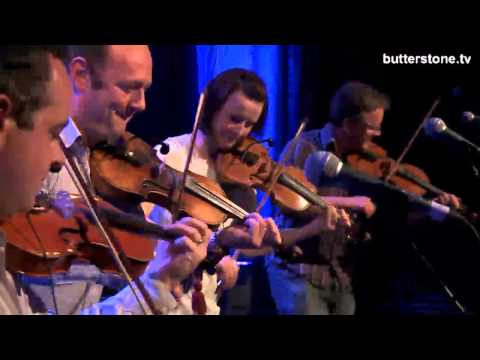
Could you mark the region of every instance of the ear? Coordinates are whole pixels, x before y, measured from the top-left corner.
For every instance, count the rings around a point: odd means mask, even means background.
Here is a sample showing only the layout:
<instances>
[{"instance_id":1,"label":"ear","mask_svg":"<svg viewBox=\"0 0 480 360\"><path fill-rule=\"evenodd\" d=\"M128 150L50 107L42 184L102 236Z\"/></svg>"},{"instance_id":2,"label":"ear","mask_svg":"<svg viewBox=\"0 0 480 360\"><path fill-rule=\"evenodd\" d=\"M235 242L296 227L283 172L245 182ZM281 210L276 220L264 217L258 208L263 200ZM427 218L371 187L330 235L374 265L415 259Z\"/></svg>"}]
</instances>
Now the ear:
<instances>
[{"instance_id":1,"label":"ear","mask_svg":"<svg viewBox=\"0 0 480 360\"><path fill-rule=\"evenodd\" d=\"M87 91L91 86L91 78L90 71L88 63L86 59L82 57L76 57L71 60L69 69L70 75L74 88L75 93Z\"/></svg>"},{"instance_id":2,"label":"ear","mask_svg":"<svg viewBox=\"0 0 480 360\"><path fill-rule=\"evenodd\" d=\"M2 149L6 141L9 131L15 123L11 120L11 115L13 110L13 106L10 97L4 94L0 94L0 149Z\"/></svg>"},{"instance_id":3,"label":"ear","mask_svg":"<svg viewBox=\"0 0 480 360\"><path fill-rule=\"evenodd\" d=\"M4 129L6 120L9 116L11 116L13 106L10 97L4 94L0 94L0 131Z\"/></svg>"}]
</instances>

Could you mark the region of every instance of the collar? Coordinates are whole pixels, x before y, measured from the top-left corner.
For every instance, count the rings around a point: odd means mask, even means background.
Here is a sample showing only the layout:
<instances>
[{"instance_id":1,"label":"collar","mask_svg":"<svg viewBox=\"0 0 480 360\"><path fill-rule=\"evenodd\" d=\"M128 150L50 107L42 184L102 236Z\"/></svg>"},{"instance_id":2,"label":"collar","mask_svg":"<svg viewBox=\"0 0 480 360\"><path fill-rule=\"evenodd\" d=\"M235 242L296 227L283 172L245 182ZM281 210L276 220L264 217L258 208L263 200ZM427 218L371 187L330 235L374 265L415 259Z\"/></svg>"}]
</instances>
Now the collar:
<instances>
[{"instance_id":1,"label":"collar","mask_svg":"<svg viewBox=\"0 0 480 360\"><path fill-rule=\"evenodd\" d=\"M64 128L60 134L60 137L64 144L67 148L71 147L73 143L74 143L78 140L77 139L81 138L81 134L73 119L69 116L67 124Z\"/></svg>"}]
</instances>

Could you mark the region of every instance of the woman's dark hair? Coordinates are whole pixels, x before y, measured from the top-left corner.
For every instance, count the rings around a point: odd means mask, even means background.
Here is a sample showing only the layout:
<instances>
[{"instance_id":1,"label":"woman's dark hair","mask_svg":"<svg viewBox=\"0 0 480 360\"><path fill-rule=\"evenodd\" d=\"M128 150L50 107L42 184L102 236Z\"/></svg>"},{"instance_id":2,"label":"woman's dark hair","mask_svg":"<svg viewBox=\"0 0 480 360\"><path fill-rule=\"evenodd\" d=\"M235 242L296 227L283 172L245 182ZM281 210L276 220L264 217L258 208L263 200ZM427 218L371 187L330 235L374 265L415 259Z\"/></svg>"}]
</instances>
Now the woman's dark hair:
<instances>
[{"instance_id":1,"label":"woman's dark hair","mask_svg":"<svg viewBox=\"0 0 480 360\"><path fill-rule=\"evenodd\" d=\"M65 63L67 56L67 48L64 46L49 46L45 45L31 46L27 45L25 46L8 46L0 47L0 94L5 94L11 99L13 108L11 117L15 120L19 128L31 129L34 125L32 121L32 113L44 107L49 105L50 101L47 85L51 78L51 74L52 70L50 66L49 55L51 55Z\"/></svg>"},{"instance_id":2,"label":"woman's dark hair","mask_svg":"<svg viewBox=\"0 0 480 360\"><path fill-rule=\"evenodd\" d=\"M359 119L362 112L370 112L380 108L388 110L390 106L390 102L389 98L372 87L363 83L353 81L345 84L336 92L330 104L330 121L337 126L341 126L344 119L348 118Z\"/></svg>"},{"instance_id":3,"label":"woman's dark hair","mask_svg":"<svg viewBox=\"0 0 480 360\"><path fill-rule=\"evenodd\" d=\"M230 96L237 91L241 91L247 98L264 104L259 120L254 126L253 131L258 131L262 129L267 114L268 106L268 100L266 86L263 80L255 73L245 69L235 68L223 72L208 83L206 90L205 104L201 121L201 129L207 133L210 131L214 115L221 109Z\"/></svg>"}]
</instances>

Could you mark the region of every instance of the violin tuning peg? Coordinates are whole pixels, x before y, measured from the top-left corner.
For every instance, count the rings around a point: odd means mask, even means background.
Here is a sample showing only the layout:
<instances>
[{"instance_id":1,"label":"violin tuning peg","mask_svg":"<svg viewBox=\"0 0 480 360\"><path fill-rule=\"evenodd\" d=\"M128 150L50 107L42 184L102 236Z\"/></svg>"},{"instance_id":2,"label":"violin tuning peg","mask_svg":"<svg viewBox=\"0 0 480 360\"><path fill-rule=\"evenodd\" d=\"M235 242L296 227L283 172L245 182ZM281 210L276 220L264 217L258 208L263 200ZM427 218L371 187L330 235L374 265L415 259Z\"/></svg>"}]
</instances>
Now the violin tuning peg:
<instances>
[{"instance_id":1,"label":"violin tuning peg","mask_svg":"<svg viewBox=\"0 0 480 360\"><path fill-rule=\"evenodd\" d=\"M160 146L159 150L162 155L166 155L168 154L170 150L170 146L167 143L163 142L160 145Z\"/></svg>"}]
</instances>

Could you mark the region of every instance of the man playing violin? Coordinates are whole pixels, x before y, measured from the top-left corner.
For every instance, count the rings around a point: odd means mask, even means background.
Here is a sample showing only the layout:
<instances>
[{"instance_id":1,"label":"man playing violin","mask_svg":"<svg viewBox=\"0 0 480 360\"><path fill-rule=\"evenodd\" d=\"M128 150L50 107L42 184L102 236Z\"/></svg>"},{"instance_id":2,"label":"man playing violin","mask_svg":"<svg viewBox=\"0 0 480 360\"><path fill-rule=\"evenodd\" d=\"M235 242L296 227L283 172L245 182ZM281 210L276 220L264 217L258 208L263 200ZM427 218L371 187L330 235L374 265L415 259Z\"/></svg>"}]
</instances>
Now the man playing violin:
<instances>
[{"instance_id":1,"label":"man playing violin","mask_svg":"<svg viewBox=\"0 0 480 360\"><path fill-rule=\"evenodd\" d=\"M72 87L64 63L66 56L66 48L59 46L13 46L0 48L0 156L1 168L5 171L1 177L0 188L2 204L0 212L0 223L5 223L14 213L28 211L32 208L37 193L50 168L54 165L63 163L64 156L59 144L61 132L71 111L72 99ZM193 219L185 219L181 222L168 227L178 234L178 239L168 249L171 256L163 265L150 272L150 276L160 280L151 284L157 288L152 293L157 293L156 304L161 309L168 309L169 303L175 303L173 297L168 298L171 283L178 281L189 274L192 270L206 256L206 246L210 233L205 224ZM31 296L26 296L18 282L13 280L16 275L5 270L8 260L5 256L6 240L0 231L0 314L31 314L37 311L31 309ZM137 313L141 310L136 303L116 302L111 298L108 302L95 305L83 313L102 313L113 308L119 313Z\"/></svg>"},{"instance_id":2,"label":"man playing violin","mask_svg":"<svg viewBox=\"0 0 480 360\"><path fill-rule=\"evenodd\" d=\"M235 147L254 132L260 130L266 117L268 103L266 86L262 80L253 72L243 69L230 69L220 74L207 85L205 92L205 103L201 121L200 130L197 137L190 167L190 171L214 179L218 178L215 163L218 155ZM293 243L324 231L333 229L344 213L338 213L333 206L301 228L285 230L281 235L283 242ZM165 142L171 147L167 155L158 153L158 157L177 170L183 170L187 157L191 134L187 134L180 136L168 138ZM246 222L252 235L257 232L261 233L267 239L264 244L278 244L280 235L277 227L271 218L263 219L258 214L252 213ZM253 212L256 208L256 195L252 188L240 186L228 186L224 183L224 190L248 211ZM208 307L207 313L218 314L220 310L217 304L217 276L208 276L205 272L204 277L204 291ZM223 273L221 289L230 289L235 285L238 275L238 267L231 258L225 258L229 265ZM150 217L157 222L162 222L163 217L170 215L159 208L154 208ZM244 252L250 255L259 255L271 251L271 247L266 246L261 250L248 250ZM231 227L232 232L239 231Z\"/></svg>"},{"instance_id":3,"label":"man playing violin","mask_svg":"<svg viewBox=\"0 0 480 360\"><path fill-rule=\"evenodd\" d=\"M72 117L81 133L81 138L75 139L76 135L72 135L70 141L74 142L75 156L81 161L83 173L89 174L89 148L103 140L115 141L125 130L127 123L134 114L145 109L144 92L151 84L152 60L147 46L100 46L70 46L67 63L67 67L73 87L74 94ZM114 288L116 277L103 276L94 265L74 264L67 275L53 279L49 279L23 276L22 281L32 298L38 300L32 305L39 310L47 309L51 312L55 312L55 302L59 314L76 314L82 309L98 302L104 285ZM58 173L50 173L44 184L43 191L53 197L58 191L65 191L71 194L80 194L64 166ZM55 300L52 295L51 281L55 281Z\"/></svg>"},{"instance_id":4,"label":"man playing violin","mask_svg":"<svg viewBox=\"0 0 480 360\"><path fill-rule=\"evenodd\" d=\"M342 158L352 153L360 153L367 150L373 139L381 135L381 128L385 111L389 109L389 99L372 87L358 82L349 82L341 87L336 93L332 99L330 107L330 121L322 128L305 132L295 148L292 163L304 169L307 158L314 152L320 150L329 151ZM325 260L323 264L307 264L308 274L295 276L290 273L273 265L269 268L272 281L274 285L273 293L279 307L286 313L309 314L353 314L355 310L355 299L353 294L352 271L347 270L348 264L333 271L331 262ZM443 193L436 199L440 202L458 207L460 202L454 195ZM359 197L353 197L364 204L368 217L372 216L375 207L369 198ZM279 223L283 226L290 224L292 220L285 217L279 217ZM321 186L318 179L308 178L316 185ZM349 191L349 185L343 184L343 190ZM305 173L309 178L309 169Z\"/></svg>"},{"instance_id":5,"label":"man playing violin","mask_svg":"<svg viewBox=\"0 0 480 360\"><path fill-rule=\"evenodd\" d=\"M36 194L40 188L42 181L46 176L53 162L63 162L63 155L58 143L58 136L65 125L70 111L70 104L72 93L67 73L61 59L64 54L60 48L33 48L28 49L0 48L0 166L2 173L0 184L0 224L8 220L10 216L20 211L28 211L33 205ZM6 271L6 263L5 252L6 240L0 232L0 314L27 314L31 313L27 298L21 290L17 289L10 273Z\"/></svg>"},{"instance_id":6,"label":"man playing violin","mask_svg":"<svg viewBox=\"0 0 480 360\"><path fill-rule=\"evenodd\" d=\"M74 97L73 122L81 133L81 138L68 139L76 145L72 147L75 155L81 164L85 178L89 178L89 166L88 161L90 150L98 143L104 141L114 145L125 133L127 124L135 114L146 109L145 92L152 83L152 59L148 47L143 45L86 45L69 47L68 71L73 85ZM46 308L50 311L65 314L75 314L99 301L104 285L113 288L123 285L118 278L104 275L95 266L82 263L73 265L67 275L53 277L55 299L52 294L52 279L41 279L24 276L22 280L39 309ZM167 287L157 286L158 279L153 275L182 256L176 253L172 256L171 244L160 241L156 252L157 258L150 264L144 277L147 289L153 291L155 296L166 297L159 292L171 292L179 281L173 279ZM50 194L56 194L60 190L75 194L79 192L64 167L59 173L50 175L44 185L44 191ZM191 251L192 259L185 258L182 266L177 266L178 279L189 273L201 259L205 244L189 243L195 247L184 251ZM248 246L262 242L261 232L255 232L253 238L240 228L232 235L237 237L241 246ZM208 234L204 224L192 219L184 219L178 223L182 227L195 228L195 234L200 233L202 239ZM120 305L131 302L132 294L125 288L120 294L107 300L113 309L117 300ZM182 307L176 303L163 312L172 313L183 313ZM254 217L250 222L255 229L261 219ZM127 211L142 212L138 207L122 209ZM75 131L65 131L63 136L70 137Z\"/></svg>"}]
</instances>

